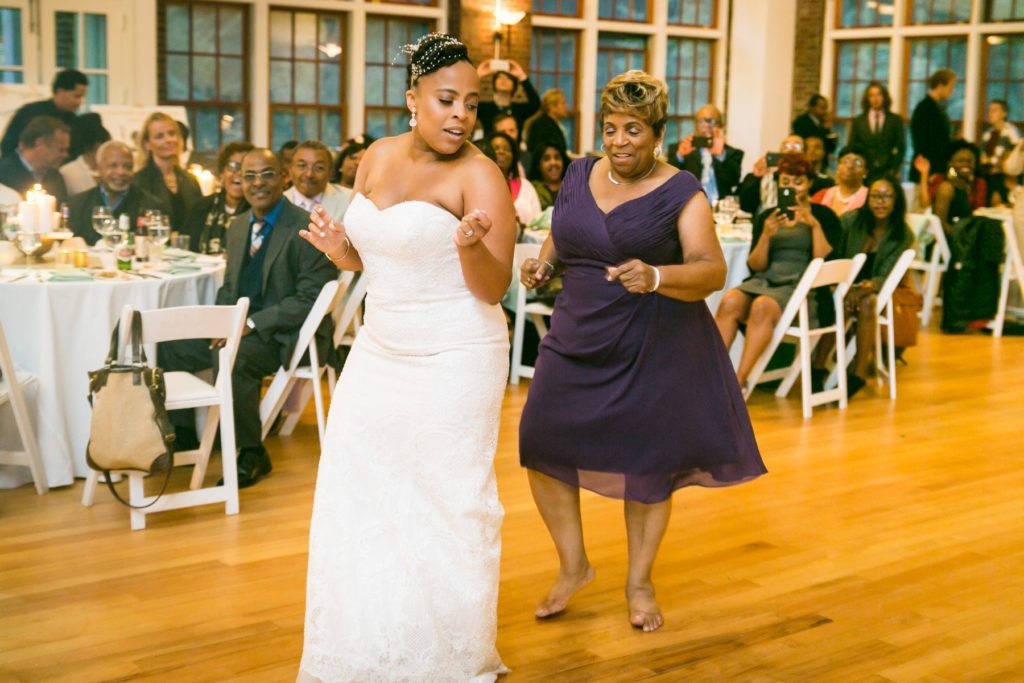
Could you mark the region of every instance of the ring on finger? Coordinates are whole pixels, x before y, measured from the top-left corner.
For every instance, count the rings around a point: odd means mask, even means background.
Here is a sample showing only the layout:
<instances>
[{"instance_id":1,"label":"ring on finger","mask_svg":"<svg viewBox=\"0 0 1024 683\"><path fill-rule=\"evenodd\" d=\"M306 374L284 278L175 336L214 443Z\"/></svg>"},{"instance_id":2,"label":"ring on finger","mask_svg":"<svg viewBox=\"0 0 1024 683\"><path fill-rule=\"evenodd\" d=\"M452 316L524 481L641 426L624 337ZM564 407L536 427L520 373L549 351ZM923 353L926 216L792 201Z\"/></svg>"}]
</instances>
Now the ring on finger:
<instances>
[{"instance_id":1,"label":"ring on finger","mask_svg":"<svg viewBox=\"0 0 1024 683\"><path fill-rule=\"evenodd\" d=\"M472 229L468 229L470 230L463 231L464 236L468 238L472 237L474 234L474 230Z\"/></svg>"}]
</instances>

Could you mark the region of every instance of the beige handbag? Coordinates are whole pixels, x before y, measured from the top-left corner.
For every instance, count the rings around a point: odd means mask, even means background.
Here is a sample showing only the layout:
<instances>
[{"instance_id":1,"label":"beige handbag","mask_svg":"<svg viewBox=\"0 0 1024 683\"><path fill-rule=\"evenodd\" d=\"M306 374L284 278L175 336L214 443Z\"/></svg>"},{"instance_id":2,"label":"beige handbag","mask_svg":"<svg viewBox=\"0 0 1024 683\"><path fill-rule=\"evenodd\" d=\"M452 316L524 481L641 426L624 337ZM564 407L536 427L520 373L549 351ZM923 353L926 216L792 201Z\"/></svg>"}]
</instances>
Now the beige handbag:
<instances>
[{"instance_id":1,"label":"beige handbag","mask_svg":"<svg viewBox=\"0 0 1024 683\"><path fill-rule=\"evenodd\" d=\"M116 499L130 507L150 507L157 499L145 506L132 506L119 495L111 483L110 474L112 470L130 470L150 473L166 470L165 481L157 500L166 490L173 464L174 429L169 420L165 406L166 391L162 369L148 367L141 345L141 314L136 310L132 317L130 346L133 360L129 366L116 364L119 342L117 329L113 334L110 350L103 368L89 373L89 400L92 407L91 431L86 457L89 467L104 473L106 482Z\"/></svg>"}]
</instances>

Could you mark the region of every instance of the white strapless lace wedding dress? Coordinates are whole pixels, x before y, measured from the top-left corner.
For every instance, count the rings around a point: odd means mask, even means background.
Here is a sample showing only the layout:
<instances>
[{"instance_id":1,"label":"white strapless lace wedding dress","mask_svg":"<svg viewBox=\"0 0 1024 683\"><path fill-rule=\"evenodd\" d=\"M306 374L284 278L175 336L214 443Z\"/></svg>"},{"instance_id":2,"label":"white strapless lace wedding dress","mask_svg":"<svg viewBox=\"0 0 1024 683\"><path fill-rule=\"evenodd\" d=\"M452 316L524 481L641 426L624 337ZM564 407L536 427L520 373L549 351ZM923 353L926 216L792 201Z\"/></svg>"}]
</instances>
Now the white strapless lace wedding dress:
<instances>
[{"instance_id":1,"label":"white strapless lace wedding dress","mask_svg":"<svg viewBox=\"0 0 1024 683\"><path fill-rule=\"evenodd\" d=\"M380 211L368 198L356 194L345 216L346 229L365 266L362 276L368 278L365 321L345 365L330 410L316 488L311 527L304 646L299 679L326 683L386 681L444 682L493 681L504 669L495 645L502 511L493 466L508 360L508 334L501 308L480 302L467 290L453 236L460 219L434 204L410 200Z\"/></svg>"}]
</instances>

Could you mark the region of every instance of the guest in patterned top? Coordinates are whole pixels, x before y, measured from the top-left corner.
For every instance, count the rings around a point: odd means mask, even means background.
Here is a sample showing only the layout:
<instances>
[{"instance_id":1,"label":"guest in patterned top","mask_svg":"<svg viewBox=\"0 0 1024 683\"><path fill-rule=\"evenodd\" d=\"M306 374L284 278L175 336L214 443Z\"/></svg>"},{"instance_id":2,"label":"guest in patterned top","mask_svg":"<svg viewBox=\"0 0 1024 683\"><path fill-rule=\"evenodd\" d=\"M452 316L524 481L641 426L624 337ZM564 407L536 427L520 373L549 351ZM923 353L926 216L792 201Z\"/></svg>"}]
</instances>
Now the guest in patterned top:
<instances>
[{"instance_id":1,"label":"guest in patterned top","mask_svg":"<svg viewBox=\"0 0 1024 683\"><path fill-rule=\"evenodd\" d=\"M241 175L241 162L247 152L253 149L253 145L247 142L232 142L224 145L218 153L217 167L221 188L218 192L204 198L195 204L182 233L190 236L190 249L202 254L217 254L225 250L227 245L226 229L235 216L245 212L250 208L244 196Z\"/></svg>"}]
</instances>

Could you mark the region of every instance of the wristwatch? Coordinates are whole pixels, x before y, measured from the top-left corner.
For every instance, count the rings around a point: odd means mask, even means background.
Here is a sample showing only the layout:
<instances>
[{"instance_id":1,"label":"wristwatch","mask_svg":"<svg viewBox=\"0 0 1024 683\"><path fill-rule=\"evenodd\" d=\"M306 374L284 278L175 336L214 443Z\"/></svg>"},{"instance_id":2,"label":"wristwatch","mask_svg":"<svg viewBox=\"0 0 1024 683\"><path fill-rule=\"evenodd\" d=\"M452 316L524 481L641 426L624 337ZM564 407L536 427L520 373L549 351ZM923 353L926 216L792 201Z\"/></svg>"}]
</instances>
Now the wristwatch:
<instances>
[{"instance_id":1,"label":"wristwatch","mask_svg":"<svg viewBox=\"0 0 1024 683\"><path fill-rule=\"evenodd\" d=\"M256 327L256 326L252 318L247 318L246 320L246 324L248 328L254 331L255 331Z\"/></svg>"}]
</instances>

